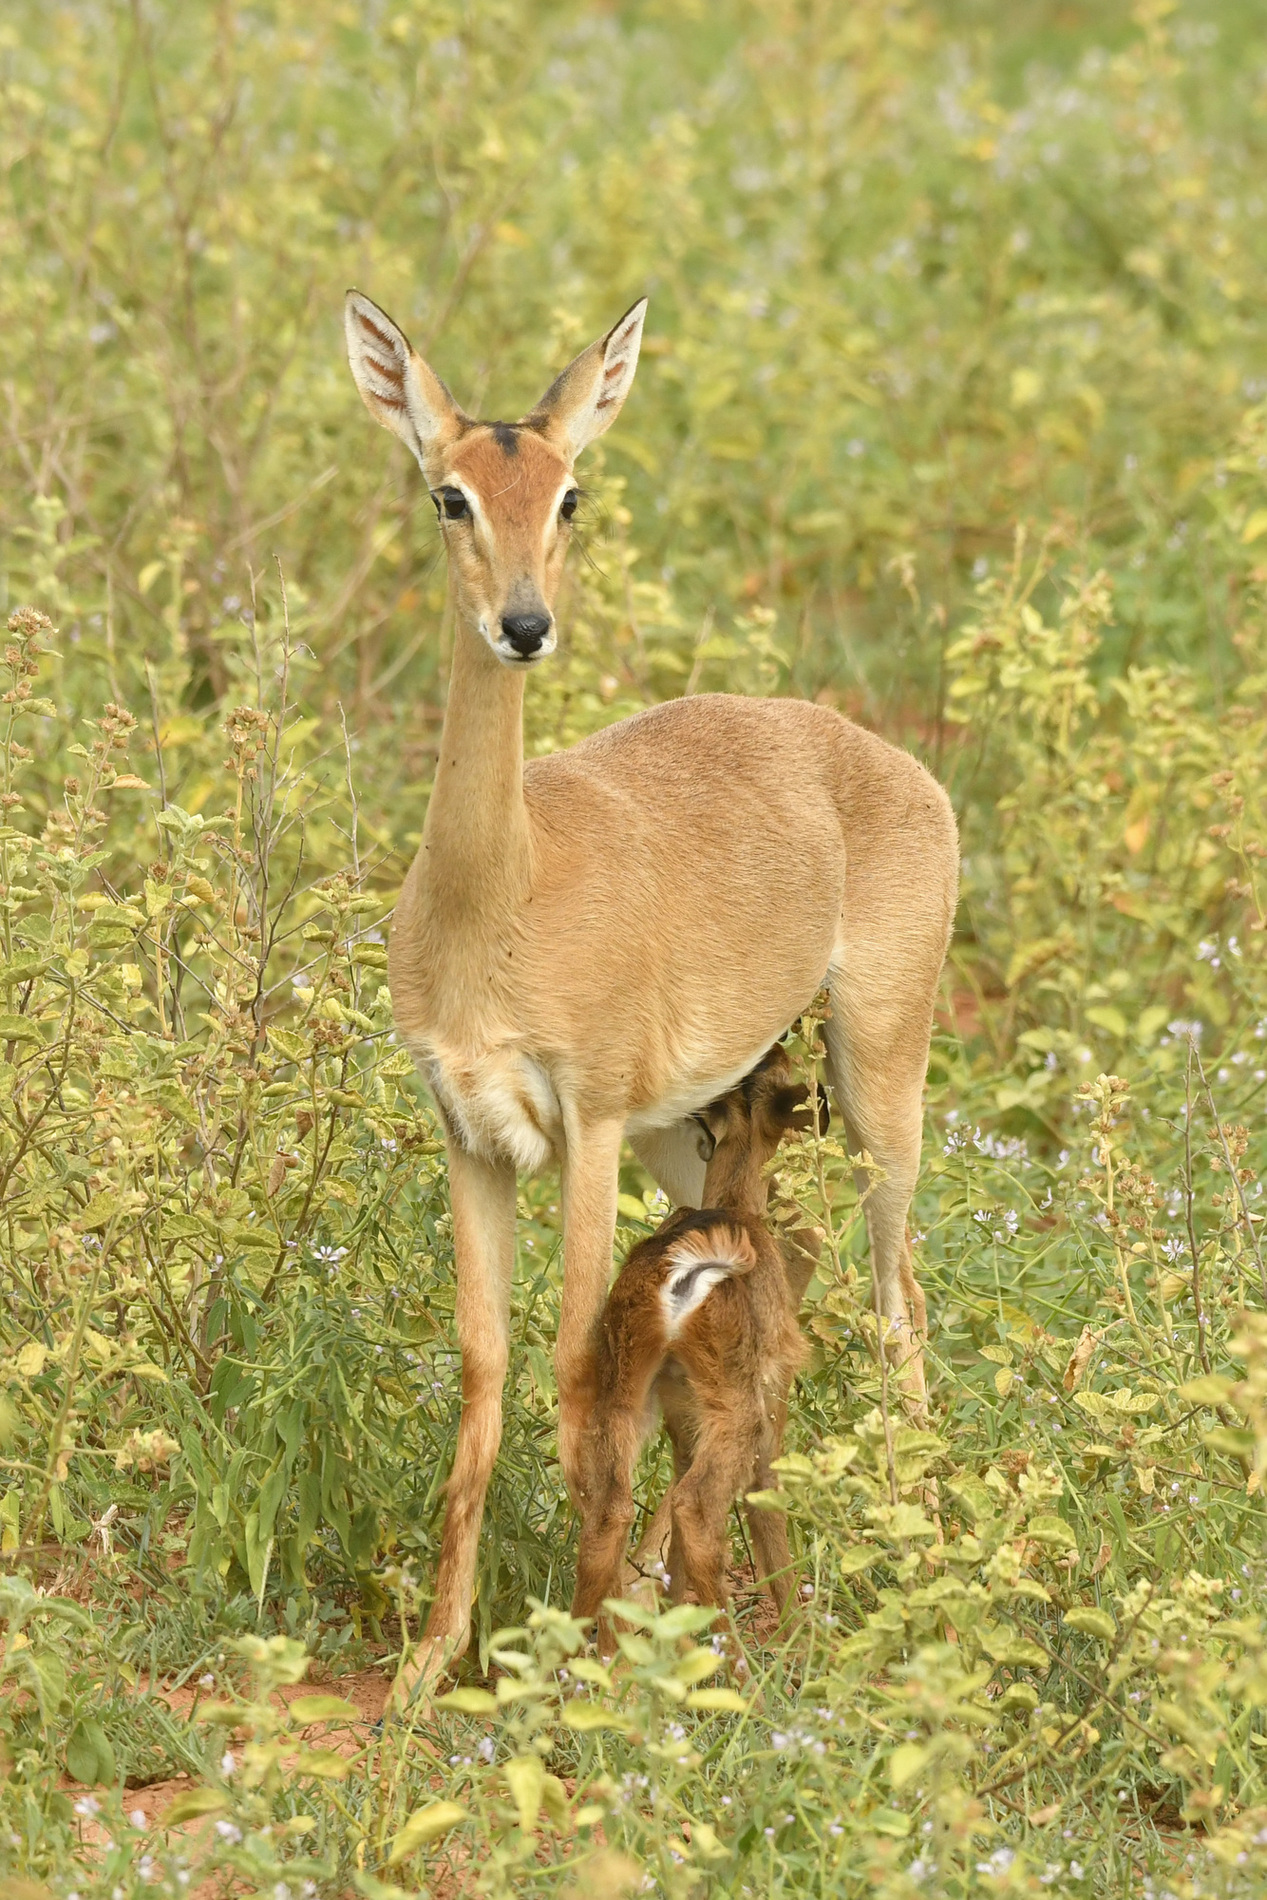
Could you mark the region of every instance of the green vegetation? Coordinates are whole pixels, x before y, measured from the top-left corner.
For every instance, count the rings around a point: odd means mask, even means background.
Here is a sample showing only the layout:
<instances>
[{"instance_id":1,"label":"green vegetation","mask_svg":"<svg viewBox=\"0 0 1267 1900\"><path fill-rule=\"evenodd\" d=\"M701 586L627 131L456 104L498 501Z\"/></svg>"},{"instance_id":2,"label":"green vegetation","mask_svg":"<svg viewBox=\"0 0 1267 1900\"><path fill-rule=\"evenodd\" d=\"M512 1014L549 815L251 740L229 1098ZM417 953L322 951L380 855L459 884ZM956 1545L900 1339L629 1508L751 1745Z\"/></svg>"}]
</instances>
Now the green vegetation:
<instances>
[{"instance_id":1,"label":"green vegetation","mask_svg":"<svg viewBox=\"0 0 1267 1900\"><path fill-rule=\"evenodd\" d=\"M11 3L0 23L0 585L10 626L0 674L0 1868L16 1896L401 1894L1251 1896L1267 1878L1267 1269L1267 245L1267 41L1252 6L792 0L419 0ZM790 1152L779 1178L836 1247L808 1309L815 1361L798 1385L784 1485L811 1596L785 1642L742 1600L753 1674L727 1682L698 1611L633 1621L610 1676L566 1616L574 1536L552 1452L557 1183L524 1183L508 1422L481 1551L476 1654L420 1736L358 1724L337 1678L393 1659L425 1607L457 1410L449 1217L437 1127L391 1031L382 933L424 812L450 639L433 521L416 468L365 418L342 359L340 293L353 281L393 312L471 408L519 413L567 357L648 288L650 340L625 416L586 462L588 546L565 587L562 653L529 687L530 744L546 751L664 695L713 687L819 696L914 747L951 787L964 831L964 898L934 1051L916 1248L932 1314L933 1429L885 1446L858 1198L836 1133ZM622 1246L657 1218L650 1184L629 1164ZM184 1773L156 1826L131 1790Z\"/></svg>"}]
</instances>

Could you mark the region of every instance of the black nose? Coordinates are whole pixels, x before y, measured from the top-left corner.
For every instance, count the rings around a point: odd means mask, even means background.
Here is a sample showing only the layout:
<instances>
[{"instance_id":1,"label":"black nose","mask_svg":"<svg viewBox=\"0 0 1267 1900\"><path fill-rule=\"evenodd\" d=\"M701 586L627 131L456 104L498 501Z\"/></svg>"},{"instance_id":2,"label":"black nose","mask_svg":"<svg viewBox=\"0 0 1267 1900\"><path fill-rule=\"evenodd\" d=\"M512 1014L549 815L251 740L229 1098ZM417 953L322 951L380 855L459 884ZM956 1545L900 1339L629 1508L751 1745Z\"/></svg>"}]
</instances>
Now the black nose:
<instances>
[{"instance_id":1,"label":"black nose","mask_svg":"<svg viewBox=\"0 0 1267 1900\"><path fill-rule=\"evenodd\" d=\"M540 613L522 613L503 616L501 623L503 633L517 654L524 659L532 657L542 646L550 629L550 620L548 616Z\"/></svg>"}]
</instances>

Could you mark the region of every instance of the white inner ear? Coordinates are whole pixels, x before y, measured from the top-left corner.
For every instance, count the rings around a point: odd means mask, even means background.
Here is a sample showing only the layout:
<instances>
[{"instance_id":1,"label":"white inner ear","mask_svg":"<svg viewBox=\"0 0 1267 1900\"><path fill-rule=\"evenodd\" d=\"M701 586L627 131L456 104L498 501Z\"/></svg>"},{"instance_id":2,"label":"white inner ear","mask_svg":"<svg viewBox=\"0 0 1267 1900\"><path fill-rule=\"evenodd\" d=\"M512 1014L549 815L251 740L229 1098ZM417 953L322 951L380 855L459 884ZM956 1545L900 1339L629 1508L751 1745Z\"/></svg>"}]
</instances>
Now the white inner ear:
<instances>
[{"instance_id":1,"label":"white inner ear","mask_svg":"<svg viewBox=\"0 0 1267 1900\"><path fill-rule=\"evenodd\" d=\"M589 443L608 429L618 414L632 384L637 366L647 302L645 297L623 317L604 345L600 367L589 397L565 423L574 455L579 454Z\"/></svg>"},{"instance_id":2,"label":"white inner ear","mask_svg":"<svg viewBox=\"0 0 1267 1900\"><path fill-rule=\"evenodd\" d=\"M378 307L355 293L350 293L346 304L345 325L349 362L358 389L377 419L400 432L400 424L408 420L406 381L409 364L409 347L403 335Z\"/></svg>"},{"instance_id":3,"label":"white inner ear","mask_svg":"<svg viewBox=\"0 0 1267 1900\"><path fill-rule=\"evenodd\" d=\"M645 301L625 318L609 340L605 353L600 387L594 405L595 418L604 418L605 412L618 410L631 386L637 366L646 305Z\"/></svg>"},{"instance_id":4,"label":"white inner ear","mask_svg":"<svg viewBox=\"0 0 1267 1900\"><path fill-rule=\"evenodd\" d=\"M402 332L380 308L359 293L350 290L345 303L345 331L349 364L359 392L373 417L399 437L422 464L424 450L439 431L442 419L428 400L423 378L430 378L447 401L447 393L416 356Z\"/></svg>"}]
</instances>

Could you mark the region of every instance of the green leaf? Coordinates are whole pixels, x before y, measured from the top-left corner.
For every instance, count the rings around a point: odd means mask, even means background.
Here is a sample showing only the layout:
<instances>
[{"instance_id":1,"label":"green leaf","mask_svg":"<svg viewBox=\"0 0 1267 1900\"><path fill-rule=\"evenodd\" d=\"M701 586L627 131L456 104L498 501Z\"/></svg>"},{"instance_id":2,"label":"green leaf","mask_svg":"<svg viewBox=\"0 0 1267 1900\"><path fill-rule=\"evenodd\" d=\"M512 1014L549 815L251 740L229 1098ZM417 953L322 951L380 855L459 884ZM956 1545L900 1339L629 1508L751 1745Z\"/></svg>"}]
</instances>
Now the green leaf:
<instances>
[{"instance_id":1,"label":"green leaf","mask_svg":"<svg viewBox=\"0 0 1267 1900\"><path fill-rule=\"evenodd\" d=\"M996 1663L1017 1667L1047 1667L1049 1659L1043 1649L1010 1626L998 1626L993 1629L982 1631L980 1641L985 1652Z\"/></svg>"},{"instance_id":2,"label":"green leaf","mask_svg":"<svg viewBox=\"0 0 1267 1900\"><path fill-rule=\"evenodd\" d=\"M1116 1633L1116 1622L1108 1611L1091 1606L1076 1607L1065 1614L1063 1620L1064 1624L1077 1631L1094 1636L1106 1642L1110 1641Z\"/></svg>"},{"instance_id":3,"label":"green leaf","mask_svg":"<svg viewBox=\"0 0 1267 1900\"><path fill-rule=\"evenodd\" d=\"M1255 1435L1251 1430L1225 1427L1218 1427L1202 1434L1202 1442L1210 1449L1238 1458L1252 1455L1255 1449Z\"/></svg>"},{"instance_id":4,"label":"green leaf","mask_svg":"<svg viewBox=\"0 0 1267 1900\"><path fill-rule=\"evenodd\" d=\"M434 1699L436 1707L471 1714L486 1714L495 1712L498 1708L497 1697L488 1691L473 1687L461 1687Z\"/></svg>"},{"instance_id":5,"label":"green leaf","mask_svg":"<svg viewBox=\"0 0 1267 1900\"><path fill-rule=\"evenodd\" d=\"M98 1231L108 1226L118 1215L121 1204L119 1194L109 1191L104 1191L93 1196L79 1218L82 1225L86 1231Z\"/></svg>"},{"instance_id":6,"label":"green leaf","mask_svg":"<svg viewBox=\"0 0 1267 1900\"><path fill-rule=\"evenodd\" d=\"M423 1846L438 1838L468 1818L467 1810L452 1800L432 1803L412 1814L393 1840L388 1859L388 1866L396 1866Z\"/></svg>"},{"instance_id":7,"label":"green leaf","mask_svg":"<svg viewBox=\"0 0 1267 1900\"><path fill-rule=\"evenodd\" d=\"M50 959L31 953L19 953L6 963L0 966L0 987L8 988L33 980L45 972L50 966Z\"/></svg>"},{"instance_id":8,"label":"green leaf","mask_svg":"<svg viewBox=\"0 0 1267 1900\"><path fill-rule=\"evenodd\" d=\"M210 1228L210 1222L197 1217L183 1214L170 1214L163 1217L162 1230L165 1239L190 1239L204 1237L210 1242L213 1237Z\"/></svg>"},{"instance_id":9,"label":"green leaf","mask_svg":"<svg viewBox=\"0 0 1267 1900\"><path fill-rule=\"evenodd\" d=\"M885 1836L900 1839L907 1837L911 1830L911 1819L905 1812L890 1808L876 1808L869 1811L863 1818L864 1826L872 1832Z\"/></svg>"},{"instance_id":10,"label":"green leaf","mask_svg":"<svg viewBox=\"0 0 1267 1900\"><path fill-rule=\"evenodd\" d=\"M28 1017L10 1012L0 1013L0 1042L37 1042L42 1039L39 1026Z\"/></svg>"},{"instance_id":11,"label":"green leaf","mask_svg":"<svg viewBox=\"0 0 1267 1900\"><path fill-rule=\"evenodd\" d=\"M298 1697L289 1704L288 1712L292 1719L303 1725L329 1720L363 1720L362 1712L351 1702L338 1696L317 1694Z\"/></svg>"},{"instance_id":12,"label":"green leaf","mask_svg":"<svg viewBox=\"0 0 1267 1900\"><path fill-rule=\"evenodd\" d=\"M94 1719L84 1718L77 1723L68 1741L65 1754L67 1771L76 1781L89 1785L112 1784L116 1777L116 1764L113 1748L101 1724Z\"/></svg>"}]
</instances>

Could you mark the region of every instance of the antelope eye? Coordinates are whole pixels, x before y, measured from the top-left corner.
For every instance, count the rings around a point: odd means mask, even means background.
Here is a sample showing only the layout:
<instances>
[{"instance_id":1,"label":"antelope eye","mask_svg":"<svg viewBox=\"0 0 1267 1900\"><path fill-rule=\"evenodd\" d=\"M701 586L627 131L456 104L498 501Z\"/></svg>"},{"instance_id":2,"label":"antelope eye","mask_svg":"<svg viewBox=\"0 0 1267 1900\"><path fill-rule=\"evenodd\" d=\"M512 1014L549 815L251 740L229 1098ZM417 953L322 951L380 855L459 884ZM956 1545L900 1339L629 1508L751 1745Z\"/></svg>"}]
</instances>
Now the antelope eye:
<instances>
[{"instance_id":1,"label":"antelope eye","mask_svg":"<svg viewBox=\"0 0 1267 1900\"><path fill-rule=\"evenodd\" d=\"M470 511L467 499L459 489L450 486L443 488L431 496L437 508L437 514L451 520L459 520L469 516Z\"/></svg>"},{"instance_id":2,"label":"antelope eye","mask_svg":"<svg viewBox=\"0 0 1267 1900\"><path fill-rule=\"evenodd\" d=\"M579 499L578 491L574 489L568 489L562 498L559 511L562 518L569 521L573 518L577 508Z\"/></svg>"}]
</instances>

